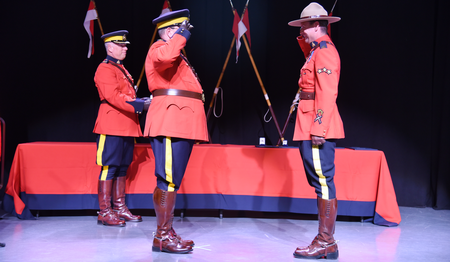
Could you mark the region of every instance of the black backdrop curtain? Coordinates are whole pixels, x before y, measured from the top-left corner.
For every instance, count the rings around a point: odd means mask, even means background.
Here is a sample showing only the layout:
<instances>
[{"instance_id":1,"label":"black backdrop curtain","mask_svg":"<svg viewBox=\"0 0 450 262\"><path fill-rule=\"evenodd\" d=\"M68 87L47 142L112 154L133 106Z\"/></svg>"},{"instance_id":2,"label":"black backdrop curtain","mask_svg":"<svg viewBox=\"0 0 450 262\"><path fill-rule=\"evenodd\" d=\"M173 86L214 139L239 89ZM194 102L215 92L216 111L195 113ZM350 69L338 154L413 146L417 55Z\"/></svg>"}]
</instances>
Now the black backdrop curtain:
<instances>
[{"instance_id":1,"label":"black backdrop curtain","mask_svg":"<svg viewBox=\"0 0 450 262\"><path fill-rule=\"evenodd\" d=\"M341 56L342 69L339 89L338 106L345 125L346 138L338 142L339 147L364 147L382 150L386 154L399 205L450 209L449 146L449 106L446 100L449 94L448 64L449 52L446 46L449 41L446 12L450 8L448 1L376 1L340 0L332 14L342 17L341 21L331 26L331 36ZM90 1L26 1L6 1L2 6L3 41L2 84L0 90L0 115L7 122L6 169L10 167L17 144L35 141L96 141L92 130L99 104L98 95L93 80L96 67L106 57L98 25L95 21L94 52L92 58L87 58L89 38L82 24ZM298 87L297 82L304 59L296 40L299 30L287 25L289 21L299 18L301 11L310 1L288 0L284 1L254 0L249 2L249 15L252 41L251 52L279 123L283 125ZM268 108L245 47L243 44L236 64L234 48L222 81L224 111L220 118L211 117L207 123L214 143L256 145L260 136L265 136L267 144L276 144L278 136L274 121L266 122L264 117ZM206 96L205 111L208 106L231 44L233 16L228 0L171 0L172 9L188 8L191 12L192 36L186 47L187 56L199 75ZM105 32L126 29L131 42L125 64L136 81L139 77L154 30L151 20L159 15L164 1L96 0L98 11ZM292 140L294 125L291 121L285 135L290 146L297 146ZM144 76L138 95L148 96L147 82ZM239 13L243 10L246 0L234 0L233 3ZM333 7L334 0L317 1L329 10ZM142 138L138 142L147 143L148 139Z\"/></svg>"},{"instance_id":2,"label":"black backdrop curtain","mask_svg":"<svg viewBox=\"0 0 450 262\"><path fill-rule=\"evenodd\" d=\"M432 117L433 123L432 136L426 140L432 145L432 162L431 175L432 197L432 206L438 209L450 209L450 155L447 148L450 144L450 105L447 100L450 96L450 75L447 73L450 68L450 56L447 45L450 43L450 35L448 31L447 23L442 22L448 18L448 11L450 7L449 1L438 1L436 8L435 33L434 44L433 86L432 91L433 95L432 106Z\"/></svg>"}]
</instances>

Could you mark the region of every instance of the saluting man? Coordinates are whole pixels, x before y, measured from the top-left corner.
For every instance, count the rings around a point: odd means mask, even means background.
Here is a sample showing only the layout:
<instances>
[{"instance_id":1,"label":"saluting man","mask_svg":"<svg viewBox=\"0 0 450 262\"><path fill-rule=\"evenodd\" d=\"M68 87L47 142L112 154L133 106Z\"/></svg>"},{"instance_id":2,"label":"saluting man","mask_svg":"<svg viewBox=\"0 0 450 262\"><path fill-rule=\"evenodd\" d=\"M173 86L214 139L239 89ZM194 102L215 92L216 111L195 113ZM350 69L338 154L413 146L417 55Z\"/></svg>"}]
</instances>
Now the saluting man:
<instances>
[{"instance_id":1,"label":"saluting man","mask_svg":"<svg viewBox=\"0 0 450 262\"><path fill-rule=\"evenodd\" d=\"M144 131L144 135L149 137L155 160L155 173L157 180L157 185L153 194L153 202L157 219L157 230L153 242L153 251L175 253L187 253L191 251L194 244L193 240L184 240L176 234L172 226L177 192L181 184L190 156L195 141L208 141L206 118L204 110L203 92L197 76L187 59L181 53L191 35L189 30L193 27L189 22L190 18L188 9L164 13L152 21L157 26L160 39L151 46L145 62L145 69L149 89L153 96L153 100L148 112Z\"/></svg>"},{"instance_id":2,"label":"saluting man","mask_svg":"<svg viewBox=\"0 0 450 262\"><path fill-rule=\"evenodd\" d=\"M125 226L125 221L136 222L142 221L141 216L132 214L126 206L125 201L126 173L133 157L135 138L142 136L138 115L148 107L150 100L136 98L136 92L133 79L123 65L124 60L130 43L126 38L128 31L122 30L102 35L108 57L99 65L95 74L94 80L97 87L101 103L99 108L98 115L93 132L97 134L97 157L96 162L101 168L98 187L98 195L100 210L98 214L98 224L109 226ZM111 206L111 199L114 205Z\"/></svg>"},{"instance_id":3,"label":"saluting man","mask_svg":"<svg viewBox=\"0 0 450 262\"><path fill-rule=\"evenodd\" d=\"M328 16L327 12L319 3L312 2L301 12L300 19L289 22L289 26L300 27L300 35L297 39L306 57L306 61L300 71L299 87L301 91L293 140L299 141L299 148L309 184L314 187L317 195L319 230L318 234L308 247L298 247L293 254L297 258L321 258L338 259L338 246L333 236L335 229L335 223L337 215L337 207L336 190L334 182L335 168L334 164L336 139L344 138L344 127L336 103L338 92L338 85L340 73L340 58L336 48L327 33L327 24L339 21L339 17Z\"/></svg>"}]
</instances>

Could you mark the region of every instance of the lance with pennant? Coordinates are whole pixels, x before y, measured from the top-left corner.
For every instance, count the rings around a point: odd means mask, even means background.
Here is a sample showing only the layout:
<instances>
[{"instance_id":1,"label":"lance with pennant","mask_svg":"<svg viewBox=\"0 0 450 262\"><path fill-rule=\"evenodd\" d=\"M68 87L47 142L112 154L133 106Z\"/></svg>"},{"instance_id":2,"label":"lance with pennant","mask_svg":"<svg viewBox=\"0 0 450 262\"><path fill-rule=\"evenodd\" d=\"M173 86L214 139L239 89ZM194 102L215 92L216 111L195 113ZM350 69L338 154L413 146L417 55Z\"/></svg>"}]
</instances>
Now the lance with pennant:
<instances>
[{"instance_id":1,"label":"lance with pennant","mask_svg":"<svg viewBox=\"0 0 450 262\"><path fill-rule=\"evenodd\" d=\"M225 70L229 61L230 56L236 40L234 33L233 36L228 53L226 58L220 75L212 96L206 116L206 121L208 121L212 111L215 99L219 90L220 84L222 80L224 73ZM209 143L212 143L212 140L210 135L208 131L209 139ZM230 3L232 7L232 10L234 10L234 7L231 1L231 0L230 1Z\"/></svg>"},{"instance_id":2,"label":"lance with pennant","mask_svg":"<svg viewBox=\"0 0 450 262\"><path fill-rule=\"evenodd\" d=\"M214 104L215 98L219 90L220 84L222 80L224 73L225 70L227 66L231 53L235 43L236 38L235 37L233 33L233 38L231 42L229 50L225 61L220 75L212 96L206 116L206 118L207 122L209 118ZM231 0L230 1L230 3L232 7L232 10L234 10L234 7L231 1Z\"/></svg>"},{"instance_id":3,"label":"lance with pennant","mask_svg":"<svg viewBox=\"0 0 450 262\"><path fill-rule=\"evenodd\" d=\"M252 55L247 41L244 34L242 37L243 40L247 51L254 69L256 75L259 82L266 101L273 119L277 129L278 135L279 133L279 138L280 138L282 142L284 139L282 134L276 117L274 112L268 95L265 89L262 81L255 63ZM245 13L245 9L249 6L248 5L249 0L247 0L243 13ZM231 4L233 9L233 13L236 11L233 6L231 0L230 0L230 4Z\"/></svg>"},{"instance_id":4,"label":"lance with pennant","mask_svg":"<svg viewBox=\"0 0 450 262\"><path fill-rule=\"evenodd\" d=\"M97 8L96 8L96 4L94 0L91 0L92 4L93 3L95 11L96 9L97 14L97 19L100 30L102 35L104 35L104 33L100 19Z\"/></svg>"}]
</instances>

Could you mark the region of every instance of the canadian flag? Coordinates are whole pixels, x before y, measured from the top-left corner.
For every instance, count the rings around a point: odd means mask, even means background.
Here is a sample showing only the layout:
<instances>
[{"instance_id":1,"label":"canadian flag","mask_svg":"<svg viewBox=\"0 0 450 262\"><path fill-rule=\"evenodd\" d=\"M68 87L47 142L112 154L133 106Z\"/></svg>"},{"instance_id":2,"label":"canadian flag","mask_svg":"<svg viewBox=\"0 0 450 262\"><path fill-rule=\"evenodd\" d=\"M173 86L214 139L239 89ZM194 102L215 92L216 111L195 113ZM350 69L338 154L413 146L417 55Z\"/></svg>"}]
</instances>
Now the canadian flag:
<instances>
[{"instance_id":1,"label":"canadian flag","mask_svg":"<svg viewBox=\"0 0 450 262\"><path fill-rule=\"evenodd\" d=\"M94 4L91 0L89 6L84 22L84 27L88 34L90 39L89 46L88 54L87 57L90 58L91 54L94 54L93 36L94 34L94 22L98 17L97 12L95 8Z\"/></svg>"},{"instance_id":2,"label":"canadian flag","mask_svg":"<svg viewBox=\"0 0 450 262\"><path fill-rule=\"evenodd\" d=\"M163 6L162 10L161 15L166 13L169 12L170 12L170 8L169 5L170 7L168 0L165 0Z\"/></svg>"},{"instance_id":3,"label":"canadian flag","mask_svg":"<svg viewBox=\"0 0 450 262\"><path fill-rule=\"evenodd\" d=\"M246 33L247 29L243 22L239 17L239 16L236 11L235 13L233 25L233 26L232 30L236 38L236 63L238 62L239 50L241 45L240 38Z\"/></svg>"}]
</instances>

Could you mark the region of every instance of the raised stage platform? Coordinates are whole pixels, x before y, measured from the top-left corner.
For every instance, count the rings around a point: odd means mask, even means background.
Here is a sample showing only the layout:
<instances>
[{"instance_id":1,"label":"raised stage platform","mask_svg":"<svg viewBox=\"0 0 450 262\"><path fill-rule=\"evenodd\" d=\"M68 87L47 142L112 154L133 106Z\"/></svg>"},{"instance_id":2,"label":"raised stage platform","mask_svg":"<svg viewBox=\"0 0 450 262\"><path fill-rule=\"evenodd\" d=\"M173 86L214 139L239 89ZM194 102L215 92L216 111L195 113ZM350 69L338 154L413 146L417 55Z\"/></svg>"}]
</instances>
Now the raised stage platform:
<instances>
[{"instance_id":1,"label":"raised stage platform","mask_svg":"<svg viewBox=\"0 0 450 262\"><path fill-rule=\"evenodd\" d=\"M316 196L313 188L308 185L298 149L290 147L270 148L236 145L199 144L194 146L184 179L177 198L176 209L200 209L245 210L268 212L287 212L309 214L317 214ZM98 209L97 186L100 167L95 164L96 154L96 143L48 142L32 142L18 145L11 168L3 205L5 210L23 219L34 218L29 210L65 210ZM401 220L395 193L384 153L377 150L345 149L337 148L336 153L336 174L335 178L338 202L338 215L372 218L375 224L387 226L397 226ZM149 144L136 144L133 163L130 167L127 179L127 204L130 209L153 209L152 194L157 181L154 175L154 158Z\"/></svg>"}]
</instances>

